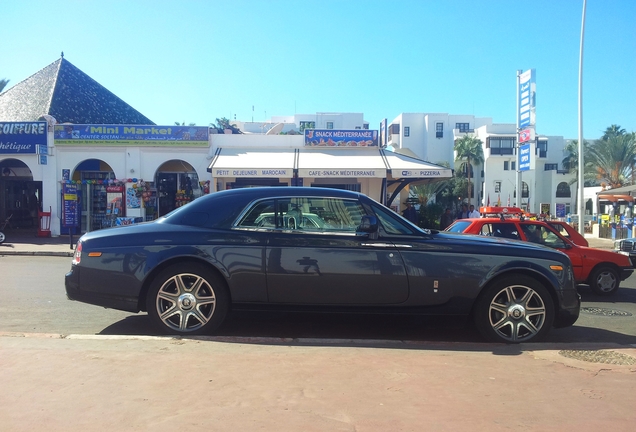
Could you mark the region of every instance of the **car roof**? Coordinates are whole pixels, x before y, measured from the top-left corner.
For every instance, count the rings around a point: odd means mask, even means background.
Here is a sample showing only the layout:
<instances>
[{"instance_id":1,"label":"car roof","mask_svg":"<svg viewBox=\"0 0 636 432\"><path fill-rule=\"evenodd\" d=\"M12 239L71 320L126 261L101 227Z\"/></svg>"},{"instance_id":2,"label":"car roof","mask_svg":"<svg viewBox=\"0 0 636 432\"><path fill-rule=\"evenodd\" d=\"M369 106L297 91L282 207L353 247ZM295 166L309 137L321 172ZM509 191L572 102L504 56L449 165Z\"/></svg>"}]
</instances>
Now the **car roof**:
<instances>
[{"instance_id":1,"label":"car roof","mask_svg":"<svg viewBox=\"0 0 636 432\"><path fill-rule=\"evenodd\" d=\"M237 197L248 197L252 199L271 197L306 196L324 196L357 199L364 195L362 193L338 189L315 187L255 187L253 188L242 188L225 190L214 193L220 195L231 195Z\"/></svg>"}]
</instances>

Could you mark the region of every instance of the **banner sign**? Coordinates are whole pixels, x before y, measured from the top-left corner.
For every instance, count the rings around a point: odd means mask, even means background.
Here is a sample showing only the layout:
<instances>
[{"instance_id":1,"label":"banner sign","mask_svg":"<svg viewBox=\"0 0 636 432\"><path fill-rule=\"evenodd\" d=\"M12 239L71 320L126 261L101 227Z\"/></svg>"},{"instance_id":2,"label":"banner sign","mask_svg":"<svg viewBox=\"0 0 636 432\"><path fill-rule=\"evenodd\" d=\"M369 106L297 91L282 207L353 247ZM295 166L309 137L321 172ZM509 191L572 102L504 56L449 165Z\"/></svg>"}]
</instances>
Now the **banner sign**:
<instances>
[{"instance_id":1,"label":"banner sign","mask_svg":"<svg viewBox=\"0 0 636 432\"><path fill-rule=\"evenodd\" d=\"M384 178L386 175L386 170L372 169L361 169L298 169L298 177L331 178L336 177L357 178L361 177Z\"/></svg>"},{"instance_id":2,"label":"banner sign","mask_svg":"<svg viewBox=\"0 0 636 432\"><path fill-rule=\"evenodd\" d=\"M366 130L358 129L354 130L312 129L305 129L305 146L349 147L378 147L378 130Z\"/></svg>"},{"instance_id":3,"label":"banner sign","mask_svg":"<svg viewBox=\"0 0 636 432\"><path fill-rule=\"evenodd\" d=\"M264 169L260 168L259 169L251 168L236 168L232 169L224 168L212 168L212 177L257 177L280 178L284 178L293 177L293 169L269 168Z\"/></svg>"},{"instance_id":4,"label":"banner sign","mask_svg":"<svg viewBox=\"0 0 636 432\"><path fill-rule=\"evenodd\" d=\"M403 170L399 171L400 177L405 178L447 178L452 177L452 173L450 169L438 170L414 169L409 170Z\"/></svg>"},{"instance_id":5,"label":"banner sign","mask_svg":"<svg viewBox=\"0 0 636 432\"><path fill-rule=\"evenodd\" d=\"M79 218L78 209L78 184L63 184L62 226L67 228L70 227L74 227L78 225Z\"/></svg>"},{"instance_id":6,"label":"banner sign","mask_svg":"<svg viewBox=\"0 0 636 432\"><path fill-rule=\"evenodd\" d=\"M556 217L561 218L567 217L566 216L566 205L563 203L556 203Z\"/></svg>"},{"instance_id":7,"label":"banner sign","mask_svg":"<svg viewBox=\"0 0 636 432\"><path fill-rule=\"evenodd\" d=\"M531 143L527 144L521 145L519 147L519 158L518 163L519 171L527 171L534 168L534 153L532 149L533 147Z\"/></svg>"},{"instance_id":8,"label":"banner sign","mask_svg":"<svg viewBox=\"0 0 636 432\"><path fill-rule=\"evenodd\" d=\"M47 122L0 122L0 154L36 154L39 145L47 145Z\"/></svg>"},{"instance_id":9,"label":"banner sign","mask_svg":"<svg viewBox=\"0 0 636 432\"><path fill-rule=\"evenodd\" d=\"M535 139L535 133L534 128L528 128L520 131L519 130L518 138L518 142L520 143L524 143L532 141L536 140Z\"/></svg>"},{"instance_id":10,"label":"banner sign","mask_svg":"<svg viewBox=\"0 0 636 432\"><path fill-rule=\"evenodd\" d=\"M519 110L517 123L519 128L536 127L536 74L534 69L531 69L519 75L518 102Z\"/></svg>"},{"instance_id":11,"label":"banner sign","mask_svg":"<svg viewBox=\"0 0 636 432\"><path fill-rule=\"evenodd\" d=\"M122 145L147 146L208 146L209 127L183 126L116 125L56 125L54 135L55 145L93 145L116 146Z\"/></svg>"}]
</instances>

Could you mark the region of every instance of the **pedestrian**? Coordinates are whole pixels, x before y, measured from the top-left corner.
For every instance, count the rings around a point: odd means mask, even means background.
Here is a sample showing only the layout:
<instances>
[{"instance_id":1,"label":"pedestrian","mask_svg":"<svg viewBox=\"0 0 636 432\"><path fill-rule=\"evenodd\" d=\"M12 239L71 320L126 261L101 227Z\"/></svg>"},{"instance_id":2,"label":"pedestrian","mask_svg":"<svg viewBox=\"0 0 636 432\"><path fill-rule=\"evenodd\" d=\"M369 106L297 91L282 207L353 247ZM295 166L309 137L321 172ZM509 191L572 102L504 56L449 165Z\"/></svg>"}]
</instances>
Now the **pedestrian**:
<instances>
[{"instance_id":1,"label":"pedestrian","mask_svg":"<svg viewBox=\"0 0 636 432\"><path fill-rule=\"evenodd\" d=\"M413 223L413 224L418 225L418 216L417 212L410 202L408 201L403 202L406 206L405 210L402 212L402 216L406 219Z\"/></svg>"},{"instance_id":2,"label":"pedestrian","mask_svg":"<svg viewBox=\"0 0 636 432\"><path fill-rule=\"evenodd\" d=\"M469 210L469 214L468 218L480 218L480 212L475 209L474 205L470 205Z\"/></svg>"},{"instance_id":3,"label":"pedestrian","mask_svg":"<svg viewBox=\"0 0 636 432\"><path fill-rule=\"evenodd\" d=\"M450 208L446 208L444 213L441 215L440 222L440 230L444 230L445 229L453 223L454 219Z\"/></svg>"},{"instance_id":4,"label":"pedestrian","mask_svg":"<svg viewBox=\"0 0 636 432\"><path fill-rule=\"evenodd\" d=\"M468 204L464 203L461 208L457 215L457 219L464 219L469 218L469 211Z\"/></svg>"}]
</instances>

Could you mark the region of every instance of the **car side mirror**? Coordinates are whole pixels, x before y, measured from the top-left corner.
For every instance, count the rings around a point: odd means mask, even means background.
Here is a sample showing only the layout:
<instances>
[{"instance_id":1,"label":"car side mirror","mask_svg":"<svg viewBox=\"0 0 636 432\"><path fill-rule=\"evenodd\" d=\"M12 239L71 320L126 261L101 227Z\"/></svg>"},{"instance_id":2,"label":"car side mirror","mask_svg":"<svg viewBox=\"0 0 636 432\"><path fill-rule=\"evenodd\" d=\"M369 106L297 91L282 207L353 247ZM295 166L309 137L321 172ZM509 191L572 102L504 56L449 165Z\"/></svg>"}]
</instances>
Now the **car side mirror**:
<instances>
[{"instance_id":1,"label":"car side mirror","mask_svg":"<svg viewBox=\"0 0 636 432\"><path fill-rule=\"evenodd\" d=\"M357 228L356 231L357 234L367 234L373 237L377 237L378 229L378 222L376 216L370 215L363 215L360 224Z\"/></svg>"}]
</instances>

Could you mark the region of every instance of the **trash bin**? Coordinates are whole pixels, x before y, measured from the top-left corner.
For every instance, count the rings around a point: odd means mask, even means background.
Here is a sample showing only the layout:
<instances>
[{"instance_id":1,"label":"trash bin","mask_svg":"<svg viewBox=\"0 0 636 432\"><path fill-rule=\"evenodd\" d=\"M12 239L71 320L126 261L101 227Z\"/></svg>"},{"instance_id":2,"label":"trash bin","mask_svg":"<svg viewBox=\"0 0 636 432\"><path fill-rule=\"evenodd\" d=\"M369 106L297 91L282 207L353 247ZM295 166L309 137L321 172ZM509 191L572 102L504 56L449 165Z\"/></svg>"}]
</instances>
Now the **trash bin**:
<instances>
[{"instance_id":1,"label":"trash bin","mask_svg":"<svg viewBox=\"0 0 636 432\"><path fill-rule=\"evenodd\" d=\"M38 237L50 237L51 235L50 227L51 219L51 206L48 212L38 211L39 224L38 227L38 234L37 232Z\"/></svg>"}]
</instances>

